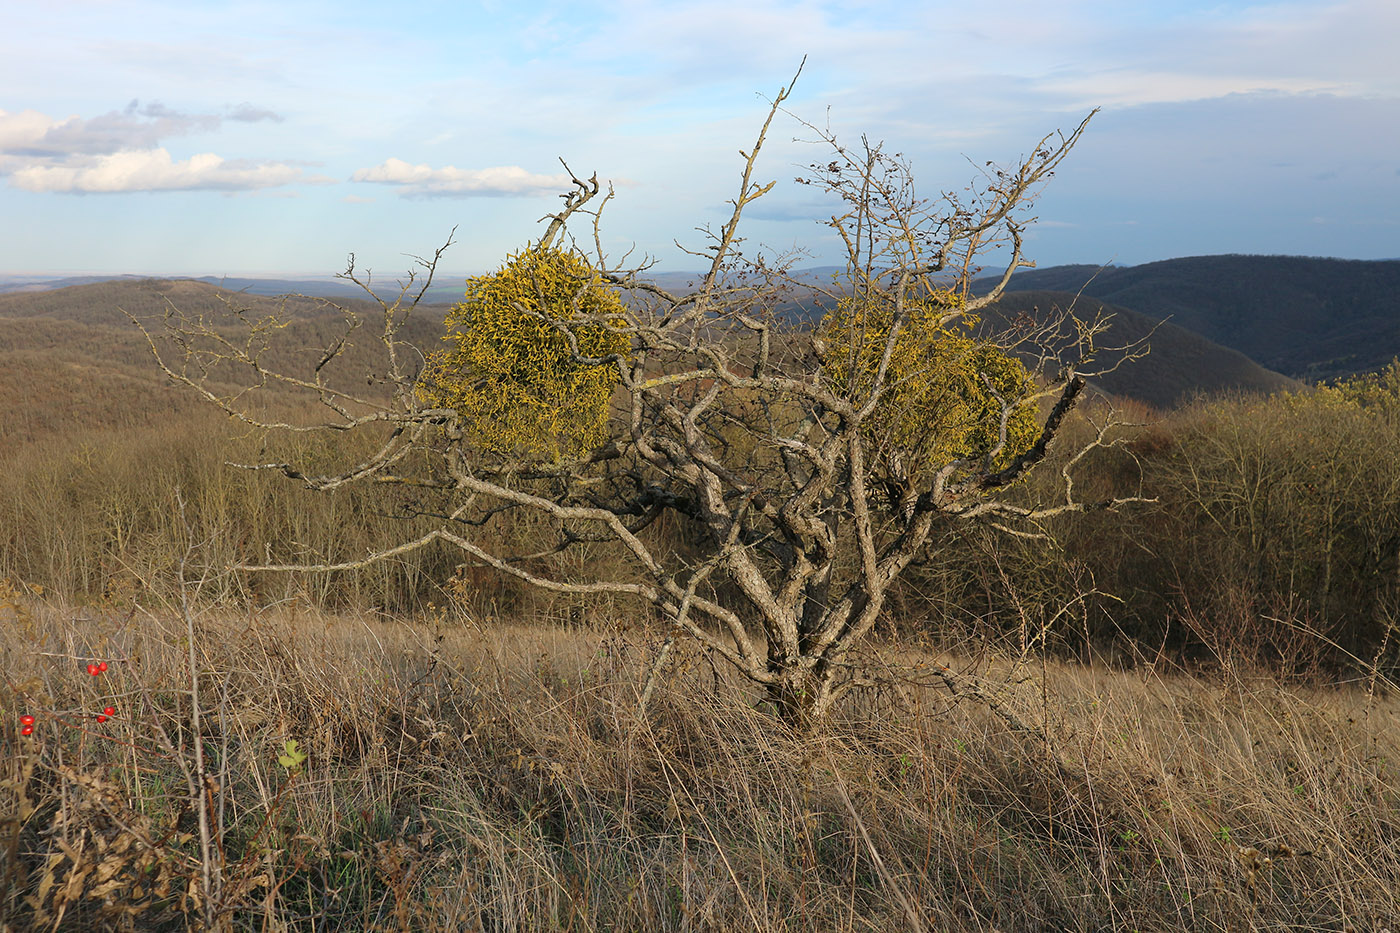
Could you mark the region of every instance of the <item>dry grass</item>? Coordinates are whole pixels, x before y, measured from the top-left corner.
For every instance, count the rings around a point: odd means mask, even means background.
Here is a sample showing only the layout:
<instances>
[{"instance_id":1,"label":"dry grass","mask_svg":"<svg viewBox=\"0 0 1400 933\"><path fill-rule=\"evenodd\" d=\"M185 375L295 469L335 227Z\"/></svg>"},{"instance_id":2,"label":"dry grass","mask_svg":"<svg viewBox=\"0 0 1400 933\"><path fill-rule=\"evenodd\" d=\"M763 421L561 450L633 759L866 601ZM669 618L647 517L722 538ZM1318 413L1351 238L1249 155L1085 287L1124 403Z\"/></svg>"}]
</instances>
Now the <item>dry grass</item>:
<instances>
[{"instance_id":1,"label":"dry grass","mask_svg":"<svg viewBox=\"0 0 1400 933\"><path fill-rule=\"evenodd\" d=\"M680 653L644 717L635 704L651 646L642 633L441 619L410 621L292 613L185 615L172 604L121 614L40 606L11 596L0 620L0 660L5 678L0 833L6 929L515 930L1382 930L1400 914L1400 702L1380 684L1308 688L1052 665L1012 680L981 669L981 692L1003 712L1048 734L1048 743L1011 727L985 702L907 677L897 687L853 696L825 736L805 743L787 735L747 689L699 655ZM186 781L194 752L187 632L193 631L207 781ZM938 659L906 648L884 654L906 671L937 669ZM290 739L308 754L301 769L278 764ZM97 657L110 662L106 674L90 678L83 666ZM36 715L34 736L18 735L19 714ZM208 847L200 849L199 810L209 814ZM91 713L110 703L118 715L99 725Z\"/></svg>"}]
</instances>

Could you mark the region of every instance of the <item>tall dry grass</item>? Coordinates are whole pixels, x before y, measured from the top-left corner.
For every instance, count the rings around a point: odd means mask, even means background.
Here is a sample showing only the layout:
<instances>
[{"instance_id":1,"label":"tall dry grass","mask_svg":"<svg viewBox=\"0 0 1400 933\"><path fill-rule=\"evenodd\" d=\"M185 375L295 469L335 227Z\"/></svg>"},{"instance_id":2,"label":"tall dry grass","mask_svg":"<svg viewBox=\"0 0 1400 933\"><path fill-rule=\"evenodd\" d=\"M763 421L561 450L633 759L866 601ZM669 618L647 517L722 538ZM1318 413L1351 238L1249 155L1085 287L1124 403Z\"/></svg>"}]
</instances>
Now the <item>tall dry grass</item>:
<instances>
[{"instance_id":1,"label":"tall dry grass","mask_svg":"<svg viewBox=\"0 0 1400 933\"><path fill-rule=\"evenodd\" d=\"M360 570L329 574L256 573L232 570L239 565L270 563L318 563L353 560L419 536L438 525L443 504L429 494L359 485L327 494L313 493L285 478L229 466L292 457L313 469L330 469L366 454L376 439L365 436L333 447L322 437L273 438L232 428L227 420L204 411L162 424L121 430L89 429L0 452L0 575L75 601L102 601L150 587L172 593L175 568L191 537L200 542L200 559L222 571L206 598L260 607L293 600L327 609L407 611L464 600L480 613L570 611L565 602L519 584L485 585L489 576L477 568L463 567L460 551L433 546ZM482 531L500 550L532 550L539 518L509 514ZM556 562L562 574L586 574L598 548L586 546Z\"/></svg>"},{"instance_id":2,"label":"tall dry grass","mask_svg":"<svg viewBox=\"0 0 1400 933\"><path fill-rule=\"evenodd\" d=\"M1400 916L1400 701L1383 680L1331 688L1282 688L1274 681L1052 664L1018 671L896 646L878 648L871 662L893 674L881 690L854 694L817 740L789 736L752 691L702 655L680 651L644 715L636 702L653 643L604 619L588 630L442 617L409 623L374 615L214 611L140 597L123 613L39 604L11 592L0 625L0 662L5 678L0 833L7 929L512 930L1381 930ZM209 774L188 776L197 733ZM935 673L946 662L958 675L956 696ZM36 716L34 736L17 735L18 714ZM109 661L105 675L84 673L92 659ZM101 724L92 714L110 703L118 714Z\"/></svg>"}]
</instances>

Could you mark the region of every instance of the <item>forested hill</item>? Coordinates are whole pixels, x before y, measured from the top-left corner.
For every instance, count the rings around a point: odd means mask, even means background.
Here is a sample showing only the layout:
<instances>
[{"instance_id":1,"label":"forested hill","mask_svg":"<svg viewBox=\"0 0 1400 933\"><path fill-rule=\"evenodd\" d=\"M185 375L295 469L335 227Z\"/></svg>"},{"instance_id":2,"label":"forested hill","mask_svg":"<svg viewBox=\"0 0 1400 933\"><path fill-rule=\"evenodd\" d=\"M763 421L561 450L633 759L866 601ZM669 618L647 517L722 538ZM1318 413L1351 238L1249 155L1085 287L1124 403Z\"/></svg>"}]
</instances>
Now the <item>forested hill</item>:
<instances>
[{"instance_id":1,"label":"forested hill","mask_svg":"<svg viewBox=\"0 0 1400 933\"><path fill-rule=\"evenodd\" d=\"M1171 322L1157 322L1142 314L1075 293L1051 291L1020 291L1008 293L984 315L994 327L999 317L1011 320L1025 313L1037 318L1069 308L1077 318L1090 321L1100 316L1109 318L1109 328L1097 341L1101 347L1127 347L1146 340L1150 352L1092 380L1095 387L1110 394L1132 398L1166 409L1193 398L1229 392L1268 393L1300 388L1300 383L1259 365L1242 353L1216 343ZM1096 365L1086 366L1087 371L1113 363L1113 351L1106 351Z\"/></svg>"},{"instance_id":2,"label":"forested hill","mask_svg":"<svg viewBox=\"0 0 1400 933\"><path fill-rule=\"evenodd\" d=\"M1173 321L1164 322L1133 310L1074 292L1047 289L1009 292L983 316L988 326L998 328L998 318L1015 319L1024 312L1041 321L1068 308L1079 319L1110 318L1110 329L1099 342L1101 346L1129 346L1147 338L1150 351L1145 357L1127 362L1115 371L1093 380L1095 387L1110 394L1135 399L1165 409L1196 397L1231 392L1271 394L1278 391L1300 388L1300 382L1263 367L1239 351L1213 342ZM823 312L819 303L798 293L781 311L791 319L809 326L819 320ZM1098 267L1060 267L1063 270L1078 269L1088 276Z\"/></svg>"},{"instance_id":3,"label":"forested hill","mask_svg":"<svg viewBox=\"0 0 1400 933\"><path fill-rule=\"evenodd\" d=\"M1061 266L1021 272L1013 277L1010 288L1018 291L1049 290L1083 294L1160 319L1164 319L1242 353L1268 369L1311 381L1377 370L1400 354L1400 260L1366 261L1276 256L1221 255L1175 259L1128 267Z\"/></svg>"}]
</instances>

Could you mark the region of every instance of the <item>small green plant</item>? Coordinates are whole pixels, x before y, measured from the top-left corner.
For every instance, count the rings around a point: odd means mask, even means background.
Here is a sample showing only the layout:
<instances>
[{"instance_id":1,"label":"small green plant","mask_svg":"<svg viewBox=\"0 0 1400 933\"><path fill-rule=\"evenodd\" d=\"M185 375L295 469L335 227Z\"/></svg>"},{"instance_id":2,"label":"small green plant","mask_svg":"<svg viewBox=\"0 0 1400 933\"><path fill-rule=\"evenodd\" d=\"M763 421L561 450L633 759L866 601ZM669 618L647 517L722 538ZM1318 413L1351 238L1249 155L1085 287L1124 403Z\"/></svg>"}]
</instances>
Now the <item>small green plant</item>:
<instances>
[{"instance_id":1,"label":"small green plant","mask_svg":"<svg viewBox=\"0 0 1400 933\"><path fill-rule=\"evenodd\" d=\"M294 739L284 741L283 747L284 753L278 756L278 763L292 776L300 773L303 765L307 758L307 754L300 749L298 741Z\"/></svg>"}]
</instances>

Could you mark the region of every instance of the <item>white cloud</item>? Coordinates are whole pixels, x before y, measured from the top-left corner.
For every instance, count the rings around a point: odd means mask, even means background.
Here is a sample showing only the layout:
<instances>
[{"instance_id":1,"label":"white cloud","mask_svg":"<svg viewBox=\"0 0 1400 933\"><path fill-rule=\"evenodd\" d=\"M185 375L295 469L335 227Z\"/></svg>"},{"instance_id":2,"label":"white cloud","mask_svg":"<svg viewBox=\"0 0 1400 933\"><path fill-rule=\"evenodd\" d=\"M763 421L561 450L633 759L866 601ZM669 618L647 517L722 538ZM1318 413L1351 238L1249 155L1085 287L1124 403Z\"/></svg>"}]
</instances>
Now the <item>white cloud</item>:
<instances>
[{"instance_id":1,"label":"white cloud","mask_svg":"<svg viewBox=\"0 0 1400 933\"><path fill-rule=\"evenodd\" d=\"M11 116L16 118L13 134L0 130L0 150L15 155L58 157L74 154L102 154L155 147L161 139L217 129L222 119L211 114L186 114L170 109L157 101L143 105L134 99L126 108L90 118L73 117L60 121L31 110Z\"/></svg>"},{"instance_id":2,"label":"white cloud","mask_svg":"<svg viewBox=\"0 0 1400 933\"><path fill-rule=\"evenodd\" d=\"M226 160L212 153L197 154L184 161L175 161L164 148L120 152L96 157L79 164L33 165L12 172L11 185L34 192L100 193L183 190L242 190L274 187L294 183L321 182L329 179L304 175L302 168L280 162L253 162L246 160Z\"/></svg>"},{"instance_id":3,"label":"white cloud","mask_svg":"<svg viewBox=\"0 0 1400 933\"><path fill-rule=\"evenodd\" d=\"M201 153L179 161L158 144L163 138L216 130L225 118L210 114L185 114L154 101L145 105L134 99L126 108L89 118L75 116L59 120L32 109L19 112L0 111L0 175L9 175L12 187L38 192L97 193L182 190L259 190L297 183L327 183L335 180L305 174L303 167L291 161L228 159L213 153ZM281 121L278 114L244 103L228 109L227 119L243 122Z\"/></svg>"},{"instance_id":4,"label":"white cloud","mask_svg":"<svg viewBox=\"0 0 1400 933\"><path fill-rule=\"evenodd\" d=\"M1339 90L1334 87L1321 86L1315 80L1271 77L1253 77L1122 70L1064 78L1041 81L1039 91L1060 95L1072 109L1082 110L1093 106L1120 107L1218 98L1233 94L1272 92L1301 94Z\"/></svg>"},{"instance_id":5,"label":"white cloud","mask_svg":"<svg viewBox=\"0 0 1400 933\"><path fill-rule=\"evenodd\" d=\"M377 167L355 171L351 179L356 182L387 184L401 187L409 196L509 196L559 192L569 187L571 180L567 174L535 174L517 166L502 166L479 169L461 169L451 166L435 169L425 164L413 165L401 159L389 158Z\"/></svg>"},{"instance_id":6,"label":"white cloud","mask_svg":"<svg viewBox=\"0 0 1400 933\"><path fill-rule=\"evenodd\" d=\"M258 108L246 101L228 109L227 115L228 119L240 122L254 122L269 121L279 123L285 118L275 112L264 108Z\"/></svg>"},{"instance_id":7,"label":"white cloud","mask_svg":"<svg viewBox=\"0 0 1400 933\"><path fill-rule=\"evenodd\" d=\"M54 124L50 118L35 110L29 109L18 112L9 112L0 110L0 153L27 148L39 141Z\"/></svg>"}]
</instances>

